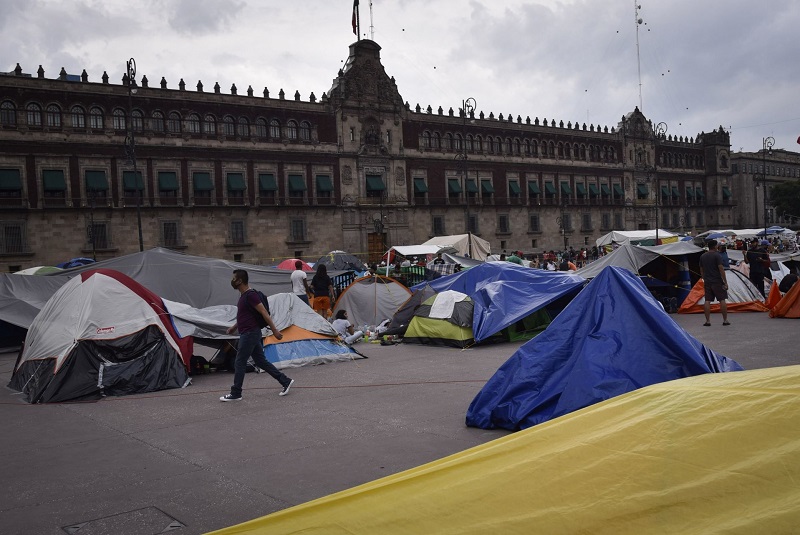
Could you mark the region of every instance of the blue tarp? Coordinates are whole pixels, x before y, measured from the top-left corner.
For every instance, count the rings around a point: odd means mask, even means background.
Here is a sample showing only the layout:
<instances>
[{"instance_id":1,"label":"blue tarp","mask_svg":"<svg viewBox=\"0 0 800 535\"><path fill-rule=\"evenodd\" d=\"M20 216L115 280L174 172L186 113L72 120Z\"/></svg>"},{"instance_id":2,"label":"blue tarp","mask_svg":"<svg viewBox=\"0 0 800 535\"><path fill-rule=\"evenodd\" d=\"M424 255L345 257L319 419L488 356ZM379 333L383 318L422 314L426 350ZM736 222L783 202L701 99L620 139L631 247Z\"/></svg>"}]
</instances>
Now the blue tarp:
<instances>
[{"instance_id":1,"label":"blue tarp","mask_svg":"<svg viewBox=\"0 0 800 535\"><path fill-rule=\"evenodd\" d=\"M554 272L530 268L507 262L486 262L473 268L412 287L412 291L428 285L435 291L454 290L468 295L474 302L473 325L473 333L476 343L486 339L523 318L565 296L578 293L585 282L583 278L568 272Z\"/></svg>"},{"instance_id":2,"label":"blue tarp","mask_svg":"<svg viewBox=\"0 0 800 535\"><path fill-rule=\"evenodd\" d=\"M514 430L527 428L593 404L648 385L700 374L743 370L739 364L707 348L677 325L655 300L639 278L623 268L607 267L583 289L541 334L521 347L491 378L471 403L466 416L467 425L486 429L499 428Z\"/></svg>"}]
</instances>

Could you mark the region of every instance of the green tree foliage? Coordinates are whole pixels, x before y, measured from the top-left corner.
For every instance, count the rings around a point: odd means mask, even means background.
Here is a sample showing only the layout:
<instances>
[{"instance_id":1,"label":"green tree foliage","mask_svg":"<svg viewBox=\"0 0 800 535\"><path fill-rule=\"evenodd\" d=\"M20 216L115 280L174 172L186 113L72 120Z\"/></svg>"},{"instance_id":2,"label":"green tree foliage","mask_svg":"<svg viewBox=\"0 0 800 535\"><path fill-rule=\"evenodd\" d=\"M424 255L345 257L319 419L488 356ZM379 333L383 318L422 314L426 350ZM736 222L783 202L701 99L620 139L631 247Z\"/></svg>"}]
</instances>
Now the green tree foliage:
<instances>
[{"instance_id":1,"label":"green tree foliage","mask_svg":"<svg viewBox=\"0 0 800 535\"><path fill-rule=\"evenodd\" d=\"M776 215L788 214L794 216L800 216L800 180L790 181L775 185L770 188L770 203L776 207Z\"/></svg>"}]
</instances>

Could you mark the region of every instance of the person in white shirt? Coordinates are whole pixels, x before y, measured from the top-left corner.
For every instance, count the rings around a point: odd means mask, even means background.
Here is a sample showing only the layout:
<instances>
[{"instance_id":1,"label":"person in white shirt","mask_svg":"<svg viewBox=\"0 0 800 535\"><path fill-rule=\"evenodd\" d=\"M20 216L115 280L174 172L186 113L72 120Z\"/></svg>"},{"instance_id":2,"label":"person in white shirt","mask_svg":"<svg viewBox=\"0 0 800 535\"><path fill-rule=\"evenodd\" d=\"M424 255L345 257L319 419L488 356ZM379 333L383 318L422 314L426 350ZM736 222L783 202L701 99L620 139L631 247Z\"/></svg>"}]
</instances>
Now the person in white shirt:
<instances>
[{"instance_id":1,"label":"person in white shirt","mask_svg":"<svg viewBox=\"0 0 800 535\"><path fill-rule=\"evenodd\" d=\"M353 325L347 318L347 312L343 308L336 312L336 317L332 323L333 327L345 341L349 345L359 340L363 334L362 330L354 331Z\"/></svg>"},{"instance_id":2,"label":"person in white shirt","mask_svg":"<svg viewBox=\"0 0 800 535\"><path fill-rule=\"evenodd\" d=\"M302 269L302 262L298 260L294 263L296 268L292 273L290 277L292 285L292 291L303 301L310 306L308 295L309 288L308 287L307 274Z\"/></svg>"}]
</instances>

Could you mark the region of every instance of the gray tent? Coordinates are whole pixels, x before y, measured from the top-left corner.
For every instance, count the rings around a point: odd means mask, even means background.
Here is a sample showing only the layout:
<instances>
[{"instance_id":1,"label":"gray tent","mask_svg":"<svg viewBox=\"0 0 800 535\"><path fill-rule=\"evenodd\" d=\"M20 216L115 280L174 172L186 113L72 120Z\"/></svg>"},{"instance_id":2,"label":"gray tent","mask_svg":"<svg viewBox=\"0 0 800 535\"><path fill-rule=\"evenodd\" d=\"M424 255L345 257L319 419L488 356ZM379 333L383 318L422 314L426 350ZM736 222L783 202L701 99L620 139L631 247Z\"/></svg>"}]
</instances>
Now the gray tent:
<instances>
[{"instance_id":1,"label":"gray tent","mask_svg":"<svg viewBox=\"0 0 800 535\"><path fill-rule=\"evenodd\" d=\"M636 274L645 275L652 273L641 273L647 265L664 257L672 257L672 261L680 257L686 256L698 258L703 253L703 249L688 242L676 242L658 246L641 246L626 244L620 246L611 253L606 255L578 270L574 273L588 279L594 278L607 266L613 266L622 267Z\"/></svg>"}]
</instances>

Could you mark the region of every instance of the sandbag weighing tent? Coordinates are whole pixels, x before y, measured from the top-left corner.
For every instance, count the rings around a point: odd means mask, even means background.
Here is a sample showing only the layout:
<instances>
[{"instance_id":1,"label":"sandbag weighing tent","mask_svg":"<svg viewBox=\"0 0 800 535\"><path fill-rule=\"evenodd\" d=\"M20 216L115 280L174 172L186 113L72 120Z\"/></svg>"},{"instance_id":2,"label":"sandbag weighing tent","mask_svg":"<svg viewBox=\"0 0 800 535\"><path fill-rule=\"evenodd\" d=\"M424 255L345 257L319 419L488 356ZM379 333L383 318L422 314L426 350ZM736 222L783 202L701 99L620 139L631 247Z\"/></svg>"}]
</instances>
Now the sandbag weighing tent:
<instances>
[{"instance_id":1,"label":"sandbag weighing tent","mask_svg":"<svg viewBox=\"0 0 800 535\"><path fill-rule=\"evenodd\" d=\"M708 349L678 326L654 298L636 275L622 268L608 267L590 282L566 307L541 334L521 347L492 377L473 400L467 412L466 425L482 428L524 429L648 385L701 374L742 370L738 363Z\"/></svg>"},{"instance_id":2,"label":"sandbag weighing tent","mask_svg":"<svg viewBox=\"0 0 800 535\"><path fill-rule=\"evenodd\" d=\"M330 323L323 318L293 293L283 293L267 297L272 317L276 327L281 331L283 338L279 340L270 334L264 341L264 352L267 359L279 369L341 361L346 361L366 357L342 341Z\"/></svg>"},{"instance_id":3,"label":"sandbag weighing tent","mask_svg":"<svg viewBox=\"0 0 800 535\"><path fill-rule=\"evenodd\" d=\"M411 291L401 283L389 277L377 275L368 275L353 281L338 297L333 309L334 318L339 310L346 310L350 321L357 330L362 325L376 326L385 320L392 318L395 313L411 296Z\"/></svg>"},{"instance_id":4,"label":"sandbag weighing tent","mask_svg":"<svg viewBox=\"0 0 800 535\"><path fill-rule=\"evenodd\" d=\"M184 387L189 383L187 369L192 353L192 337L179 338L161 298L125 275L112 270L101 269L83 272L62 286L43 307L28 330L23 350L17 360L9 387L22 392L29 403L52 402L99 398L105 395L121 395Z\"/></svg>"},{"instance_id":5,"label":"sandbag weighing tent","mask_svg":"<svg viewBox=\"0 0 800 535\"><path fill-rule=\"evenodd\" d=\"M213 533L213 535L336 534L446 534L450 535L519 534L611 534L615 535L724 533L735 534L794 534L800 524L800 396L800 365L730 373L708 374L648 386L519 432L508 435L453 455Z\"/></svg>"},{"instance_id":6,"label":"sandbag weighing tent","mask_svg":"<svg viewBox=\"0 0 800 535\"><path fill-rule=\"evenodd\" d=\"M452 290L468 295L474 305L472 326L474 341L478 343L497 335L507 339L523 339L535 336L584 286L586 280L570 272L555 272L533 269L507 262L487 262L469 269L412 287L413 292L427 285L436 292Z\"/></svg>"}]
</instances>

